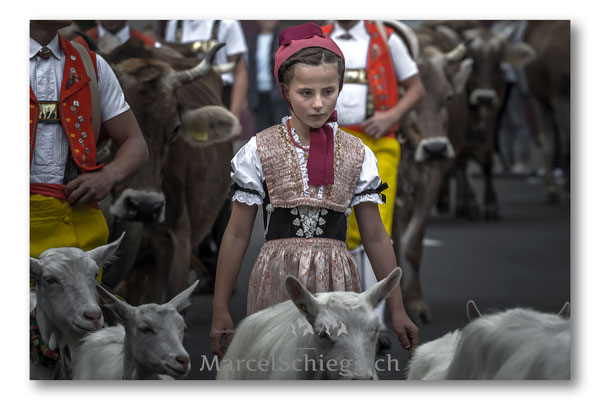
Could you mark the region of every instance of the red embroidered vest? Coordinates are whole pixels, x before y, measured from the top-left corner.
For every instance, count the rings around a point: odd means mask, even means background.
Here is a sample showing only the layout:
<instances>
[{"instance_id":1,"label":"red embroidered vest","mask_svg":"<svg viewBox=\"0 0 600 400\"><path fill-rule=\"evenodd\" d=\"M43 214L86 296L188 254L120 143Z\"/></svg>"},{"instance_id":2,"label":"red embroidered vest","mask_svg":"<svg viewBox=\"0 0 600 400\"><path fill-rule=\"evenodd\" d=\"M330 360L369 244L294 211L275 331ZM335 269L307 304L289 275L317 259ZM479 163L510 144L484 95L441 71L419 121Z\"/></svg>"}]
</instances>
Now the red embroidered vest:
<instances>
[{"instance_id":1,"label":"red embroidered vest","mask_svg":"<svg viewBox=\"0 0 600 400\"><path fill-rule=\"evenodd\" d=\"M373 97L375 110L380 111L388 110L397 104L399 97L396 77L392 59L389 53L387 43L387 38L382 38L375 24L368 21L364 21L367 32L370 36L369 49L367 57L367 76L370 93ZM335 25L331 24L321 28L326 36L330 36ZM395 138L395 132L398 128L399 124L395 124L392 128L386 135ZM387 37L389 37L394 30L386 26ZM360 130L360 125L355 126L348 126L349 129Z\"/></svg>"},{"instance_id":2,"label":"red embroidered vest","mask_svg":"<svg viewBox=\"0 0 600 400\"><path fill-rule=\"evenodd\" d=\"M92 111L91 95L89 85L90 78L87 74L83 63L77 51L70 42L59 36L60 44L65 56L65 67L59 97L59 110L60 122L67 139L73 159L82 173L100 169L104 164L96 165L96 153L95 132L93 132L91 121ZM40 110L40 106L31 87L30 88L30 166L32 161L35 145ZM96 68L96 54L88 50L95 70Z\"/></svg>"}]
</instances>

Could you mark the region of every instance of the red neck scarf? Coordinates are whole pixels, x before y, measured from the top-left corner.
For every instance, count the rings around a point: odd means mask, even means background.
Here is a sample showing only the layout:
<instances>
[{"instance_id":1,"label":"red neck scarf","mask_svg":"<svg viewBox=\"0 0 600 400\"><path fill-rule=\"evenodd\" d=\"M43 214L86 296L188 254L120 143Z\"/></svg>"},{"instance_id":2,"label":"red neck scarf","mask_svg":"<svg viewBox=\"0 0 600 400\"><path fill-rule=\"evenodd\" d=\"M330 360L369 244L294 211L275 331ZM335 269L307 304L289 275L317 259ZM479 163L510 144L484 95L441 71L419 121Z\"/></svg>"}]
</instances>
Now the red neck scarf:
<instances>
[{"instance_id":1,"label":"red neck scarf","mask_svg":"<svg viewBox=\"0 0 600 400\"><path fill-rule=\"evenodd\" d=\"M319 128L310 128L310 141L309 156L307 164L309 185L319 186L324 185L334 185L334 150L333 129L328 123L337 121L337 111L334 111L324 125Z\"/></svg>"},{"instance_id":2,"label":"red neck scarf","mask_svg":"<svg viewBox=\"0 0 600 400\"><path fill-rule=\"evenodd\" d=\"M334 111L324 125L319 128L310 128L310 143L309 156L307 166L310 186L334 185L334 153L333 130L328 123L337 121L337 112ZM275 58L275 80L279 83L278 74L281 64L298 51L310 47L321 47L331 51L344 59L343 54L333 40L325 36L319 26L313 23L307 23L282 30L279 39L280 46ZM292 104L282 91L285 100L293 111ZM340 91L342 86L340 81Z\"/></svg>"}]
</instances>

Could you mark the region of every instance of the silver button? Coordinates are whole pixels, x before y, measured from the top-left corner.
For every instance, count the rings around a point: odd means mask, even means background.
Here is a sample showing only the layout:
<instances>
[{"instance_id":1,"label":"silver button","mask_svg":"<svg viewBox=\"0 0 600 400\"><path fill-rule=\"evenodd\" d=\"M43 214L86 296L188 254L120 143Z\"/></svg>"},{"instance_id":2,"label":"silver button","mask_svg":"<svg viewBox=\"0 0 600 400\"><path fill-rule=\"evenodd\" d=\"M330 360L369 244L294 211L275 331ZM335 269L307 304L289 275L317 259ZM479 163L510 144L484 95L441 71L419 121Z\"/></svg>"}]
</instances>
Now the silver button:
<instances>
[{"instance_id":1,"label":"silver button","mask_svg":"<svg viewBox=\"0 0 600 400\"><path fill-rule=\"evenodd\" d=\"M84 142L82 138L79 138L78 140L80 144L84 144L82 143Z\"/></svg>"},{"instance_id":2,"label":"silver button","mask_svg":"<svg viewBox=\"0 0 600 400\"><path fill-rule=\"evenodd\" d=\"M87 136L86 132L82 132L81 134L83 138L87 138Z\"/></svg>"},{"instance_id":3,"label":"silver button","mask_svg":"<svg viewBox=\"0 0 600 400\"><path fill-rule=\"evenodd\" d=\"M78 119L79 122L83 122L84 121L84 117L83 116L79 116Z\"/></svg>"},{"instance_id":4,"label":"silver button","mask_svg":"<svg viewBox=\"0 0 600 400\"><path fill-rule=\"evenodd\" d=\"M73 60L76 60L76 57L73 55L72 55L69 57Z\"/></svg>"},{"instance_id":5,"label":"silver button","mask_svg":"<svg viewBox=\"0 0 600 400\"><path fill-rule=\"evenodd\" d=\"M76 107L80 106L79 105L79 103L76 99L74 102L73 100L73 105Z\"/></svg>"}]
</instances>

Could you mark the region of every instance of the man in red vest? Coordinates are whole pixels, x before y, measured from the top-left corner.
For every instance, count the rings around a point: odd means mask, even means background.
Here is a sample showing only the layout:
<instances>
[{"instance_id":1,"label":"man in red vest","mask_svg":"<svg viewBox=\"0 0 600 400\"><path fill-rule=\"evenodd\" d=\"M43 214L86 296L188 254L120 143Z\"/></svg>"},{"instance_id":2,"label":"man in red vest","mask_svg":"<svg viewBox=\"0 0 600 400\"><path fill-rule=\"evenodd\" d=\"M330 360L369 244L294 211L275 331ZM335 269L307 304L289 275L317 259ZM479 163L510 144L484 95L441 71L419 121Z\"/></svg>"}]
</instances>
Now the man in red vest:
<instances>
[{"instance_id":1,"label":"man in red vest","mask_svg":"<svg viewBox=\"0 0 600 400\"><path fill-rule=\"evenodd\" d=\"M378 25L372 21L338 21L323 27L323 32L334 40L345 56L346 64L344 87L337 101L338 123L342 129L360 138L374 153L378 161L379 174L383 183L389 184L385 194L387 199L385 204L379 204L380 214L388 235L391 235L398 166L400 159L400 145L396 138L396 131L403 116L414 107L424 93L416 64L412 59L400 37L382 24ZM347 243L357 262L364 290L376 283L377 279L360 244L361 240L354 214L351 214L349 221ZM385 302L377 308L382 324ZM404 95L399 95L398 86L404 88Z\"/></svg>"},{"instance_id":2,"label":"man in red vest","mask_svg":"<svg viewBox=\"0 0 600 400\"><path fill-rule=\"evenodd\" d=\"M84 32L99 45L106 37L111 36L114 40L110 43L113 43L110 49L104 49L100 45L100 50L104 52L110 52L114 47L112 46L124 43L131 38L138 38L148 47L160 47L160 43L150 36L142 33L135 29L129 26L127 20L99 20L97 26L89 29ZM77 42L87 47L88 47L87 43L82 36L78 36L73 41Z\"/></svg>"},{"instance_id":3,"label":"man in red vest","mask_svg":"<svg viewBox=\"0 0 600 400\"><path fill-rule=\"evenodd\" d=\"M126 102L119 84L111 68L101 57L90 51L82 49L82 53L57 33L58 29L69 25L71 21L30 21L30 252L30 256L36 257L48 248L59 247L78 247L86 251L108 242L108 229L105 220L96 203L107 196L113 187L141 166L148 159L148 149L133 113ZM112 161L105 165L96 161L96 140L99 133L96 125L101 127L102 135L111 139L119 147ZM94 108L92 98L96 94L100 99ZM91 88L97 78L98 89Z\"/></svg>"}]
</instances>

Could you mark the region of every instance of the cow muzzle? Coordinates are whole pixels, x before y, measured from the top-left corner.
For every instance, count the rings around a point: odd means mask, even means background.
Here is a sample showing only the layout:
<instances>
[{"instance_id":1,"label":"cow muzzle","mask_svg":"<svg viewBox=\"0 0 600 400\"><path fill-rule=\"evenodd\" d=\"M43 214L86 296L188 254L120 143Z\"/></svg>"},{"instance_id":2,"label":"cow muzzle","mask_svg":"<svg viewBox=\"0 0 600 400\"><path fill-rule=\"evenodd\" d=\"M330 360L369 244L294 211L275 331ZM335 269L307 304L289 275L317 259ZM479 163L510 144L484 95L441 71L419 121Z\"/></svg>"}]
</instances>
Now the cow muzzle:
<instances>
[{"instance_id":1,"label":"cow muzzle","mask_svg":"<svg viewBox=\"0 0 600 400\"><path fill-rule=\"evenodd\" d=\"M420 162L439 160L454 158L455 154L452 144L446 137L437 137L433 138L427 138L422 140L417 147L415 154L415 161Z\"/></svg>"},{"instance_id":2,"label":"cow muzzle","mask_svg":"<svg viewBox=\"0 0 600 400\"><path fill-rule=\"evenodd\" d=\"M495 90L491 89L481 89L479 88L472 91L469 97L469 103L474 106L481 105L490 105L495 106L499 104L498 96Z\"/></svg>"},{"instance_id":3,"label":"cow muzzle","mask_svg":"<svg viewBox=\"0 0 600 400\"><path fill-rule=\"evenodd\" d=\"M110 208L110 212L115 216L122 219L132 221L155 223L162 223L165 218L165 209L166 203L164 194L160 192L144 191L133 189L126 189Z\"/></svg>"}]
</instances>

